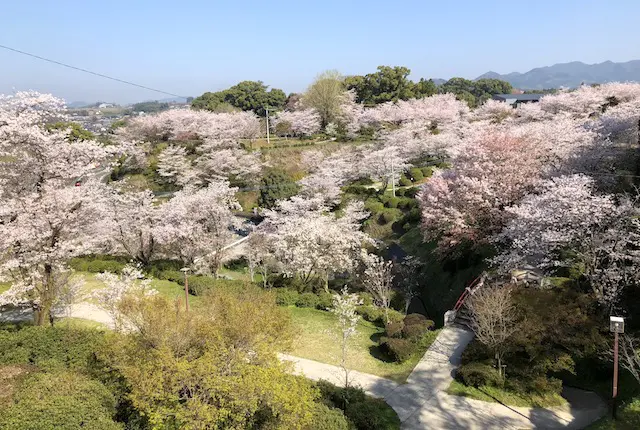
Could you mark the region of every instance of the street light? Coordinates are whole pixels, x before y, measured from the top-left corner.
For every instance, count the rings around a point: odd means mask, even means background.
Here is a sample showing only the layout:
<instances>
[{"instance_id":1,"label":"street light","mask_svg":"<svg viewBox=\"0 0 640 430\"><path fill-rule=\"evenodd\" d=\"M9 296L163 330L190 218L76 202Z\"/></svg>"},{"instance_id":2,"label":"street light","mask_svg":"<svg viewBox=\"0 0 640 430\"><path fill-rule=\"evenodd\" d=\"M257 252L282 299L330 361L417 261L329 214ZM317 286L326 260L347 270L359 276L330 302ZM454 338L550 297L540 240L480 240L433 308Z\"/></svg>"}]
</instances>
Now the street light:
<instances>
[{"instance_id":1,"label":"street light","mask_svg":"<svg viewBox=\"0 0 640 430\"><path fill-rule=\"evenodd\" d=\"M189 267L185 267L181 269L180 270L184 272L185 286L185 296L186 310L188 313L189 309L188 290L188 276L187 274L190 269Z\"/></svg>"},{"instance_id":2,"label":"street light","mask_svg":"<svg viewBox=\"0 0 640 430\"><path fill-rule=\"evenodd\" d=\"M618 383L618 336L620 333L624 333L624 318L620 317L610 316L610 331L614 333L614 358L613 381L612 404L612 415L615 420L616 418Z\"/></svg>"}]
</instances>

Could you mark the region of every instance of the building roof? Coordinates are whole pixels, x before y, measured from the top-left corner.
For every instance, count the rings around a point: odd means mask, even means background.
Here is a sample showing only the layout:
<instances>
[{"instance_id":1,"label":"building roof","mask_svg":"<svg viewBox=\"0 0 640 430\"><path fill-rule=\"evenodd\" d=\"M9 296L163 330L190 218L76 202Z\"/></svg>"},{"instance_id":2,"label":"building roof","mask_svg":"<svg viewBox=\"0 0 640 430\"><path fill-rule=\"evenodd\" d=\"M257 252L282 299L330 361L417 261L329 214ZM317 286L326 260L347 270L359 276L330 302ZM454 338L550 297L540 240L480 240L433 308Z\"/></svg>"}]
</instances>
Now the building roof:
<instances>
[{"instance_id":1,"label":"building roof","mask_svg":"<svg viewBox=\"0 0 640 430\"><path fill-rule=\"evenodd\" d=\"M493 96L493 100L507 101L508 99L511 103L515 102L534 101L539 101L544 94L497 94Z\"/></svg>"}]
</instances>

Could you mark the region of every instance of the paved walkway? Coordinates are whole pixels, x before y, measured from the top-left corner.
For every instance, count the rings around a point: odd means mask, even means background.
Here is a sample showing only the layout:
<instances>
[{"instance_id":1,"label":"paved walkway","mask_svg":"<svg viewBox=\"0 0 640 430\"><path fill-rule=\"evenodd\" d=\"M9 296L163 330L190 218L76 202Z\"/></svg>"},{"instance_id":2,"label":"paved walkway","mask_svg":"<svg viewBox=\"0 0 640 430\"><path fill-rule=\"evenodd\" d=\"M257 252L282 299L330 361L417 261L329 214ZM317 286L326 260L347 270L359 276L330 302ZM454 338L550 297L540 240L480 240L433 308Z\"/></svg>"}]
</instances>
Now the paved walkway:
<instances>
[{"instance_id":1,"label":"paved walkway","mask_svg":"<svg viewBox=\"0 0 640 430\"><path fill-rule=\"evenodd\" d=\"M602 416L606 411L606 406L598 396L593 393L565 387L563 394L569 403L568 407L551 409L511 407L447 394L446 390L452 381L455 370L460 363L462 351L473 338L473 334L467 330L456 327L445 327L408 378L406 384L401 385L383 378L354 371L349 372L352 384L361 386L369 395L382 398L393 407L402 422L402 428L410 430L435 429L527 429L531 428L548 429L581 429ZM296 372L314 380L325 379L337 385L344 385L344 372L339 367L282 354L281 359L292 361Z\"/></svg>"},{"instance_id":2,"label":"paved walkway","mask_svg":"<svg viewBox=\"0 0 640 430\"><path fill-rule=\"evenodd\" d=\"M409 376L406 383L401 385L384 378L356 371L349 371L350 384L361 387L370 395L384 399L397 413L402 423L402 428L407 430L438 429L527 429L531 428L546 429L581 429L601 417L607 411L604 402L594 393L568 388L563 389L563 395L568 401L568 407L551 409L511 407L447 394L446 390L452 381L455 370L459 365L462 352L474 336L470 331L451 326L443 329ZM340 367L288 355L280 354L281 359L293 362L294 372L315 380L325 379L339 386L344 386L344 372ZM73 305L63 316L87 319L113 327L113 322L109 314L97 306L86 302ZM14 310L0 314L0 321L32 319L31 311Z\"/></svg>"}]
</instances>

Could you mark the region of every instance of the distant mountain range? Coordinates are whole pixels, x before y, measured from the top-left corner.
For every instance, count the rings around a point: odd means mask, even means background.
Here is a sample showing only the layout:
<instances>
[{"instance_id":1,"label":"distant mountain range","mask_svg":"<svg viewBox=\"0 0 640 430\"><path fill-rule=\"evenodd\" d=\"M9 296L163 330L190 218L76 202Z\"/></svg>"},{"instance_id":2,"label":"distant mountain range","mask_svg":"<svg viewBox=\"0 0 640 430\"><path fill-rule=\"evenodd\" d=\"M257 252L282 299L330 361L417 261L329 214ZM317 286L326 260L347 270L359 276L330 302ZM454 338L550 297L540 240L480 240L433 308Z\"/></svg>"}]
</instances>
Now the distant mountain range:
<instances>
[{"instance_id":1,"label":"distant mountain range","mask_svg":"<svg viewBox=\"0 0 640 430\"><path fill-rule=\"evenodd\" d=\"M577 61L573 62L556 64L551 66L535 68L525 73L515 72L503 75L491 71L481 75L476 79L489 78L500 79L511 83L515 88L526 89L538 89L568 87L576 87L583 83L587 84L620 81L640 81L640 59L626 62L616 63L611 61L595 64L587 64Z\"/></svg>"}]
</instances>

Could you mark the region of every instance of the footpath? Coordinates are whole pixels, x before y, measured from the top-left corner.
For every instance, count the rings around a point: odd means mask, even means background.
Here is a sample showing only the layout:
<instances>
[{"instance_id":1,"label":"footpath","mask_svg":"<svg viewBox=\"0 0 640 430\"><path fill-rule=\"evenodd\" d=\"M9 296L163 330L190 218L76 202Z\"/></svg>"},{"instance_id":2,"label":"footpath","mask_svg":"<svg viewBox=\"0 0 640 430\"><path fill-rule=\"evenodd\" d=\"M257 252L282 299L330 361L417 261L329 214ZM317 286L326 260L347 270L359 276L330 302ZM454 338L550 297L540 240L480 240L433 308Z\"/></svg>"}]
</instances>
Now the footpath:
<instances>
[{"instance_id":1,"label":"footpath","mask_svg":"<svg viewBox=\"0 0 640 430\"><path fill-rule=\"evenodd\" d=\"M562 429L582 429L606 413L606 405L595 393L569 388L563 389L563 396L568 400L568 407L550 409L513 407L447 394L446 390L452 381L456 369L460 364L461 353L473 337L473 332L453 326L443 329L408 378L404 385L376 376L350 370L350 384L361 387L370 395L384 399L397 413L402 423L402 428L410 430L435 429ZM344 387L344 371L339 367L304 359L283 355L282 359L292 361L296 372L314 380L324 379Z\"/></svg>"},{"instance_id":2,"label":"footpath","mask_svg":"<svg viewBox=\"0 0 640 430\"><path fill-rule=\"evenodd\" d=\"M467 429L581 429L598 419L606 413L606 404L594 393L565 387L562 394L568 401L567 407L550 409L513 407L446 394L446 390L452 381L456 368L460 365L461 353L473 338L473 333L463 328L450 326L443 329L409 376L405 385L387 379L353 370L349 371L349 384L363 388L368 395L384 399L396 412L401 420L403 429L411 430L436 429L440 430ZM313 380L323 379L340 386L344 386L344 372L340 367L288 355L281 354L281 359L291 362L296 373ZM112 328L114 324L109 314L97 306L89 303L77 303L60 317L80 318L98 322ZM32 319L32 312L14 311L0 315L0 321L15 321Z\"/></svg>"}]
</instances>

